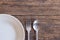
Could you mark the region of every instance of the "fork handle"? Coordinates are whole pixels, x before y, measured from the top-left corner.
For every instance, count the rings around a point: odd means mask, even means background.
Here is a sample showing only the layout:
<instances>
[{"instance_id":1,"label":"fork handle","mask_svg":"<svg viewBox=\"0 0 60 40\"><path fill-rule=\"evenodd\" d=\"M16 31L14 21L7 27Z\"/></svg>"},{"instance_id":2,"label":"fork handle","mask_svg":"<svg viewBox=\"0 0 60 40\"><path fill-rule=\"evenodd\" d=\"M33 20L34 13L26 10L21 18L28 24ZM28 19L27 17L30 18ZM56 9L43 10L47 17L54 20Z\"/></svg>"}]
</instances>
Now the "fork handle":
<instances>
[{"instance_id":1,"label":"fork handle","mask_svg":"<svg viewBox=\"0 0 60 40\"><path fill-rule=\"evenodd\" d=\"M36 40L38 40L38 31L36 31Z\"/></svg>"},{"instance_id":2,"label":"fork handle","mask_svg":"<svg viewBox=\"0 0 60 40\"><path fill-rule=\"evenodd\" d=\"M28 40L30 40L30 30L28 33Z\"/></svg>"}]
</instances>

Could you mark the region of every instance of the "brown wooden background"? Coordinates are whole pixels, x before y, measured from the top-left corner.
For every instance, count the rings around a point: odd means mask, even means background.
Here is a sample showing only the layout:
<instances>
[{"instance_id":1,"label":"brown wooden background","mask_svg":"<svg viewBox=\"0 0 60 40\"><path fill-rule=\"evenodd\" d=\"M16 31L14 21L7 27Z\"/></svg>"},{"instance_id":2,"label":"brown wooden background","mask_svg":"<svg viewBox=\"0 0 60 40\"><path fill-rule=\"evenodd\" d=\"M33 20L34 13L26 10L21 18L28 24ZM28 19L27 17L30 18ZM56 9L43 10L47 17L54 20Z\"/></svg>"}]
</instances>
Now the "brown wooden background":
<instances>
[{"instance_id":1,"label":"brown wooden background","mask_svg":"<svg viewBox=\"0 0 60 40\"><path fill-rule=\"evenodd\" d=\"M40 28L39 33L39 40L60 40L60 0L0 0L0 14L10 14L16 17L23 23L25 29L25 21L29 16L31 18L32 22L36 19L39 19L40 21L40 23L39 30ZM32 28L31 35L31 40L35 40L35 32ZM26 33L26 40L27 40L27 31Z\"/></svg>"}]
</instances>

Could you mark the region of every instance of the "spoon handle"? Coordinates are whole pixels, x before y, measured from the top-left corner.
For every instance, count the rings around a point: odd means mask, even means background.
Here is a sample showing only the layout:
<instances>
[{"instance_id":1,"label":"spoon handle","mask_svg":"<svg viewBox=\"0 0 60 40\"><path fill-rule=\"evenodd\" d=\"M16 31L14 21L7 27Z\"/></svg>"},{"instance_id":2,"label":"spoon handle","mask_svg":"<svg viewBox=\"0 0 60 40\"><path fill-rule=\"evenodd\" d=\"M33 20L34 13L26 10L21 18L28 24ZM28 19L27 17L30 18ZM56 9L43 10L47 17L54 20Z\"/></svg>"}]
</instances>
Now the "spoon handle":
<instances>
[{"instance_id":1,"label":"spoon handle","mask_svg":"<svg viewBox=\"0 0 60 40\"><path fill-rule=\"evenodd\" d=\"M28 40L30 40L30 30L28 33Z\"/></svg>"},{"instance_id":2,"label":"spoon handle","mask_svg":"<svg viewBox=\"0 0 60 40\"><path fill-rule=\"evenodd\" d=\"M36 40L38 40L38 31L36 31Z\"/></svg>"}]
</instances>

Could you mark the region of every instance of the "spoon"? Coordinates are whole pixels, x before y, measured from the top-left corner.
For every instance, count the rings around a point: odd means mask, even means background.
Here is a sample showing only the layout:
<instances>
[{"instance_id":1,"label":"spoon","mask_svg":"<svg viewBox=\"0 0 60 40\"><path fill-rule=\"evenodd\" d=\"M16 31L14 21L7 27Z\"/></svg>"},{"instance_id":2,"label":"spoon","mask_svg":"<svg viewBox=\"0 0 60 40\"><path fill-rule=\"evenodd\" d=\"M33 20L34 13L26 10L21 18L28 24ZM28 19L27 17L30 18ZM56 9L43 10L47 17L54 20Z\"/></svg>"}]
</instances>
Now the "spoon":
<instances>
[{"instance_id":1,"label":"spoon","mask_svg":"<svg viewBox=\"0 0 60 40\"><path fill-rule=\"evenodd\" d=\"M33 28L36 32L36 40L38 40L38 33L39 27L38 29L39 25L39 21L37 20L36 19L33 23Z\"/></svg>"}]
</instances>

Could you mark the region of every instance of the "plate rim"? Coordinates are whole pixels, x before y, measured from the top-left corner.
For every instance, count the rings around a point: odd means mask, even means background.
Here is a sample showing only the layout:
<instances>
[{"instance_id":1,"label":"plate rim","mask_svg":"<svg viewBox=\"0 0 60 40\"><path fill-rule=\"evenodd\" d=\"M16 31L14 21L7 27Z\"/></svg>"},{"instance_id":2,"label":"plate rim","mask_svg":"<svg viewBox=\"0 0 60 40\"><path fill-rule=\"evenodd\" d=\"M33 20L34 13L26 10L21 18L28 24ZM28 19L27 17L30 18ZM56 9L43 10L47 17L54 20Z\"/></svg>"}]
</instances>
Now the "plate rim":
<instances>
[{"instance_id":1,"label":"plate rim","mask_svg":"<svg viewBox=\"0 0 60 40\"><path fill-rule=\"evenodd\" d=\"M21 26L23 33L23 40L25 40L25 31L23 25L19 19L9 14L0 14L0 16L1 16L5 15L10 17L17 21Z\"/></svg>"}]
</instances>

